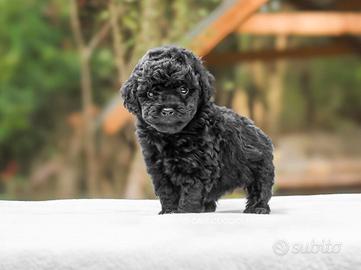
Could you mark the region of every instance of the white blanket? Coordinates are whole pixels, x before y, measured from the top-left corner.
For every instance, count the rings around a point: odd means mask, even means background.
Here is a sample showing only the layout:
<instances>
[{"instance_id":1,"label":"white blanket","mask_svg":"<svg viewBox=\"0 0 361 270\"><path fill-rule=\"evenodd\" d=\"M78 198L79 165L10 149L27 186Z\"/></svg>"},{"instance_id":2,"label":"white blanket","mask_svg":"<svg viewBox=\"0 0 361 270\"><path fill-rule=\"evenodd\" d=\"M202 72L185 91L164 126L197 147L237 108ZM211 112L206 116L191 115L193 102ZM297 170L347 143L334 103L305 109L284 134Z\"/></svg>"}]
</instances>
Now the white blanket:
<instances>
[{"instance_id":1,"label":"white blanket","mask_svg":"<svg viewBox=\"0 0 361 270\"><path fill-rule=\"evenodd\" d=\"M176 269L354 269L361 269L361 193L352 195L333 195L272 197L271 204L272 213L268 215L243 214L245 200L239 199L220 200L216 213L156 215L161 208L159 202L154 200L107 200L103 199L46 201L36 202L0 201L0 270L19 269L30 270L52 269L100 270L109 269Z\"/></svg>"}]
</instances>

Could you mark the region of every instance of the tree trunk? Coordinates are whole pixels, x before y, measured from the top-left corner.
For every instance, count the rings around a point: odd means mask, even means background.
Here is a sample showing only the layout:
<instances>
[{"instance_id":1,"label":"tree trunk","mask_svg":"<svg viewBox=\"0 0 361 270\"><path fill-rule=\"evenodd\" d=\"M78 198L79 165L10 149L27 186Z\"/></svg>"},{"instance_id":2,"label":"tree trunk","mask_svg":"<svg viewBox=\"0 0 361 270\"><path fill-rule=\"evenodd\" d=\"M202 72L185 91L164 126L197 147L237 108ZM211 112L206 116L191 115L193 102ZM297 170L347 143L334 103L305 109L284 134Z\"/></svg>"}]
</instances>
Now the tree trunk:
<instances>
[{"instance_id":1,"label":"tree trunk","mask_svg":"<svg viewBox=\"0 0 361 270\"><path fill-rule=\"evenodd\" d=\"M280 121L280 115L282 111L282 107L284 87L284 78L286 63L284 60L280 60L276 62L273 70L270 74L268 82L269 88L267 94L267 103L268 107L267 120L267 124L268 130L273 137L277 137L280 127L279 119ZM287 36L276 36L276 42L275 46L277 50L282 50L286 48L287 42Z\"/></svg>"},{"instance_id":2,"label":"tree trunk","mask_svg":"<svg viewBox=\"0 0 361 270\"><path fill-rule=\"evenodd\" d=\"M85 149L86 169L86 180L88 192L90 196L97 196L97 167L95 155L95 142L94 129L91 112L91 108L93 107L92 86L91 79L90 62L90 58L88 53L86 49L83 49L81 53L81 86L83 107L84 127L84 145Z\"/></svg>"},{"instance_id":3,"label":"tree trunk","mask_svg":"<svg viewBox=\"0 0 361 270\"><path fill-rule=\"evenodd\" d=\"M147 178L147 174L140 147L138 146L135 153L128 177L124 197L130 199L138 199L143 197L144 191L145 182Z\"/></svg>"},{"instance_id":4,"label":"tree trunk","mask_svg":"<svg viewBox=\"0 0 361 270\"><path fill-rule=\"evenodd\" d=\"M85 46L85 44L81 28L79 17L78 8L76 0L71 0L71 9L70 16L72 29L74 37L80 56L81 80L81 89L84 131L84 144L85 154L86 172L85 176L88 195L93 196L97 195L97 184L95 152L95 146L94 129L92 121L91 109L93 108L92 87L92 83L90 67L90 59L92 50L100 41L102 37L106 32L106 28L103 28L99 35L95 36L88 46L90 47Z\"/></svg>"}]
</instances>

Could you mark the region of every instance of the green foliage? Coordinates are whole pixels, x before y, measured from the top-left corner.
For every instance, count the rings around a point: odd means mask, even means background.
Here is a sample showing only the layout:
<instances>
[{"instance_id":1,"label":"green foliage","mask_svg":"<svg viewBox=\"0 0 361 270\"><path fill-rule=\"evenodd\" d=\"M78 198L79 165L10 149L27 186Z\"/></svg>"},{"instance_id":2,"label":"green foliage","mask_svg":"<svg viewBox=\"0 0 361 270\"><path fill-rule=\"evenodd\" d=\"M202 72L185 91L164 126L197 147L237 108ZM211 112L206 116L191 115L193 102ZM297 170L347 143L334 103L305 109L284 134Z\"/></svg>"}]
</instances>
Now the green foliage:
<instances>
[{"instance_id":1,"label":"green foliage","mask_svg":"<svg viewBox=\"0 0 361 270\"><path fill-rule=\"evenodd\" d=\"M344 57L298 61L289 62L285 89L284 108L282 115L282 121L284 130L298 130L307 128L330 129L338 130L343 128L346 122L355 126L361 124L361 64L358 58L353 55L348 57ZM305 84L304 73L307 73L309 82ZM307 119L307 114L310 114L309 119ZM308 111L311 107L312 111Z\"/></svg>"},{"instance_id":2,"label":"green foliage","mask_svg":"<svg viewBox=\"0 0 361 270\"><path fill-rule=\"evenodd\" d=\"M69 16L69 2L58 0L41 0L15 1L0 0L0 158L0 172L11 159L23 164L19 167L30 166L29 162L42 150L51 148L49 143L59 130L68 114L72 111L81 109L80 90L80 76L79 55L74 45ZM92 78L95 102L99 105L106 103L116 92L118 85L118 80L115 68L112 38L108 37L95 52L91 60L92 68ZM165 10L170 13L166 17L169 22L161 26L172 29L173 18L181 11L183 16L177 16L177 25L182 27L170 38L178 39L182 32L188 29L217 5L220 0L204 1L189 1L178 1L174 4L166 1L159 1L160 6L165 6ZM139 45L139 35L142 30L142 5L146 2L119 0L119 26L123 36L125 59L128 63L135 49L135 45ZM88 1L80 7L80 18L85 40L89 41L94 34L109 16L109 12L105 1ZM193 5L200 8L195 8L190 12L185 12ZM167 42L166 38L155 42Z\"/></svg>"},{"instance_id":3,"label":"green foliage","mask_svg":"<svg viewBox=\"0 0 361 270\"><path fill-rule=\"evenodd\" d=\"M74 96L79 72L77 57L75 52L66 48L70 38L63 38L68 34L63 27L64 21L60 14L56 14L53 18L46 13L51 9L59 8L60 1L21 1L0 1L0 8L0 103L0 136L1 160L23 156L26 149L30 150L37 146L46 134L46 130L35 130L45 127L44 122L53 121L58 107L57 94ZM35 117L42 112L42 118Z\"/></svg>"},{"instance_id":4,"label":"green foliage","mask_svg":"<svg viewBox=\"0 0 361 270\"><path fill-rule=\"evenodd\" d=\"M317 117L320 122L333 124L334 118L342 120L346 118L361 123L361 81L360 77L361 71L361 66L359 58L356 56L350 56L336 59L332 59L325 61L320 60L320 59L313 61L311 68L313 70L314 74L312 78L312 89L317 89L317 91L312 91L315 102L319 105L320 109L317 112Z\"/></svg>"}]
</instances>

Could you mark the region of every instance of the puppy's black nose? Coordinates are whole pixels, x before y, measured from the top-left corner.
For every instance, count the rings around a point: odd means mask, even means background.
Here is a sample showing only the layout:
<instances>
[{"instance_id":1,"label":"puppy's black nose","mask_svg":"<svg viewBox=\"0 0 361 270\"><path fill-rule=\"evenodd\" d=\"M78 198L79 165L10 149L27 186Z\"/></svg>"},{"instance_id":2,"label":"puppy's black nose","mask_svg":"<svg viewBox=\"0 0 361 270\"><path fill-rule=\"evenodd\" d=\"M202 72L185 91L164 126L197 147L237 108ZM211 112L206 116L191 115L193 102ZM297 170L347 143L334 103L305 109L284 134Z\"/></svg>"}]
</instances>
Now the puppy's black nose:
<instances>
[{"instance_id":1,"label":"puppy's black nose","mask_svg":"<svg viewBox=\"0 0 361 270\"><path fill-rule=\"evenodd\" d=\"M163 108L161 112L162 116L170 116L174 114L174 109L172 108Z\"/></svg>"}]
</instances>

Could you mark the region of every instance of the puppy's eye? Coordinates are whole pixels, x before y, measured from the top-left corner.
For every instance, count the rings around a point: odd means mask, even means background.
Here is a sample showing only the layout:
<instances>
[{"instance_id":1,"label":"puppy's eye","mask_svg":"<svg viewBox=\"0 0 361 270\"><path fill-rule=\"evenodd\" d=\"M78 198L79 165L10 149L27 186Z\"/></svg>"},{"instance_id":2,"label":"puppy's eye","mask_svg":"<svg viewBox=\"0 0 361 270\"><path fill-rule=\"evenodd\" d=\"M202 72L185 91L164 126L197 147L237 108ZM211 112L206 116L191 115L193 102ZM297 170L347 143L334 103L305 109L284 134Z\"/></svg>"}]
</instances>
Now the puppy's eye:
<instances>
[{"instance_id":1,"label":"puppy's eye","mask_svg":"<svg viewBox=\"0 0 361 270\"><path fill-rule=\"evenodd\" d=\"M179 90L182 95L187 95L189 91L187 88L183 87L181 87L180 90Z\"/></svg>"},{"instance_id":2,"label":"puppy's eye","mask_svg":"<svg viewBox=\"0 0 361 270\"><path fill-rule=\"evenodd\" d=\"M147 94L148 98L153 98L155 96L154 92L150 91L148 91Z\"/></svg>"}]
</instances>

